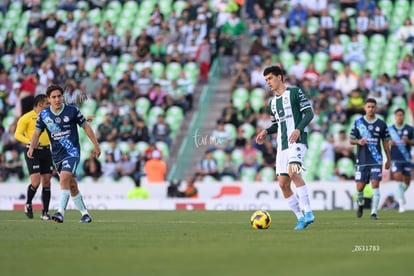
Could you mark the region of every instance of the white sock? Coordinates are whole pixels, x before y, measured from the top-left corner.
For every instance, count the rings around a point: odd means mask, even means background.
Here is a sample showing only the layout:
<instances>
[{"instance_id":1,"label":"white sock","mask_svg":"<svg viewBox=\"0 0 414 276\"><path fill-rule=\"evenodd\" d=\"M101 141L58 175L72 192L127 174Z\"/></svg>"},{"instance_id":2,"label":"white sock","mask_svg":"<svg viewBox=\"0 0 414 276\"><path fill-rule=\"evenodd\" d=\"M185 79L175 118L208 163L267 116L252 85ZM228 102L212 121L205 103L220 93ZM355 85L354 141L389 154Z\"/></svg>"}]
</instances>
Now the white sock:
<instances>
[{"instance_id":1,"label":"white sock","mask_svg":"<svg viewBox=\"0 0 414 276\"><path fill-rule=\"evenodd\" d=\"M310 202L307 186L305 185L301 186L296 188L299 196L299 200L301 204L304 209L305 212L307 212L311 211Z\"/></svg>"},{"instance_id":2,"label":"white sock","mask_svg":"<svg viewBox=\"0 0 414 276\"><path fill-rule=\"evenodd\" d=\"M298 219L302 218L303 216L303 214L300 208L299 202L297 198L293 193L290 197L286 198L290 207L295 214Z\"/></svg>"},{"instance_id":3,"label":"white sock","mask_svg":"<svg viewBox=\"0 0 414 276\"><path fill-rule=\"evenodd\" d=\"M380 192L379 188L372 189L373 193L372 194L372 199L371 214L377 214L379 204L380 196Z\"/></svg>"},{"instance_id":4,"label":"white sock","mask_svg":"<svg viewBox=\"0 0 414 276\"><path fill-rule=\"evenodd\" d=\"M86 214L88 214L88 212L84 203L83 200L81 193L76 194L78 195L72 197L72 199L74 202L79 211L81 212L82 216Z\"/></svg>"},{"instance_id":5,"label":"white sock","mask_svg":"<svg viewBox=\"0 0 414 276\"><path fill-rule=\"evenodd\" d=\"M63 217L64 215L64 213L68 203L70 195L70 191L68 190L61 190L60 196L60 200L58 212L62 214Z\"/></svg>"}]
</instances>

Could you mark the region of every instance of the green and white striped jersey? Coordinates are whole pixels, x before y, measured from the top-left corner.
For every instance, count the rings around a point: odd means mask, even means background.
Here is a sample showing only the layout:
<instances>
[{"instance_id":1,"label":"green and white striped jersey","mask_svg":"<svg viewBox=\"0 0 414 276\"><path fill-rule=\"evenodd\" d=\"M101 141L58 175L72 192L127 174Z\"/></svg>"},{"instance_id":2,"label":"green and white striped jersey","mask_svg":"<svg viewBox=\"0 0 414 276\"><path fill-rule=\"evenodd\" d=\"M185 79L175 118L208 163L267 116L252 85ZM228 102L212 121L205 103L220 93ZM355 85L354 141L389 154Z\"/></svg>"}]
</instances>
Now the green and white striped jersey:
<instances>
[{"instance_id":1,"label":"green and white striped jersey","mask_svg":"<svg viewBox=\"0 0 414 276\"><path fill-rule=\"evenodd\" d=\"M283 150L289 147L288 139L291 134L297 127L303 117L303 111L308 108L311 108L311 104L301 89L297 87L287 87L284 93L279 96L277 95L269 99L268 104L268 111L271 116L272 123L277 126L277 134L278 150ZM307 145L307 132L302 131L297 143L301 143Z\"/></svg>"}]
</instances>

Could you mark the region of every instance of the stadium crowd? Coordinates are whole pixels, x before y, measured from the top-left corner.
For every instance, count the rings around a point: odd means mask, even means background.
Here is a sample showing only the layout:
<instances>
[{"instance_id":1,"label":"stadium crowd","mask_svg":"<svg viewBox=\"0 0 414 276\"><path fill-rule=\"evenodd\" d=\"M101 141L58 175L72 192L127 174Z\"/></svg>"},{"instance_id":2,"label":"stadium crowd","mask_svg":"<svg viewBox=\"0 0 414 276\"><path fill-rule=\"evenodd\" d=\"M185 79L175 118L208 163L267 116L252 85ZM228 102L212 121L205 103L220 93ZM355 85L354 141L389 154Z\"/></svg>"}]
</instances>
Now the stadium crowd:
<instances>
[{"instance_id":1,"label":"stadium crowd","mask_svg":"<svg viewBox=\"0 0 414 276\"><path fill-rule=\"evenodd\" d=\"M262 145L255 144L255 135L268 124L267 101L271 96L262 75L263 69L275 63L284 68L288 85L299 86L311 101L315 115L308 129L309 150L304 164L308 169L304 176L310 180L352 179L354 175L355 154L348 137L353 121L364 113L365 99L369 97L376 99L378 106L378 115L389 123L393 121L393 111L400 106L407 111L407 123L412 124L413 98L413 49L414 27L411 23L413 6L407 1L371 1L367 0L343 1L246 1L247 20L233 27L234 31L243 30L243 34L252 42L247 50L238 56L234 52L224 53L224 59L235 60L234 68L223 68L225 74L230 73L232 89L228 105L217 120L217 127L212 134L218 142L207 151L199 163L198 173L211 179L254 181L271 181L275 179L274 166L276 151L276 136Z\"/></svg>"},{"instance_id":2,"label":"stadium crowd","mask_svg":"<svg viewBox=\"0 0 414 276\"><path fill-rule=\"evenodd\" d=\"M95 178L108 177L118 179L128 174L137 182L145 171L145 163L153 157L167 157L171 143L185 113L193 108L192 95L197 92L197 86L207 83L210 63L219 55L222 59L221 75L231 82L228 104L217 121L217 127L212 134L219 142L207 150L197 169L199 180L209 176L216 179L273 180L276 149L275 136L263 145L255 144L255 130L264 128L268 122L266 107L270 94L262 76L262 70L272 64L280 64L286 72L287 83L301 87L312 102L315 114L309 130L309 164L324 162L331 171L320 173L316 170L311 179L326 179L336 177L352 178L354 155L348 141L349 127L355 116L361 116L364 99L368 96L377 99L380 116L387 120L394 106L404 107L409 112L413 106L411 90L414 80L411 73L414 65L412 47L414 27L411 23L414 7L407 1L340 0L336 1L275 1L245 0L242 9L236 4L244 1L153 0L119 1L24 0L20 1L0 1L1 18L0 55L0 113L1 127L0 182L5 181L13 174L23 178L25 169L22 160L23 147L13 137L16 121L20 115L32 109L33 96L44 92L49 83L59 83L66 87L66 103L76 103L86 98L79 106L85 115L95 115L92 125L95 129L104 154L100 160L83 156L81 175Z\"/></svg>"}]
</instances>

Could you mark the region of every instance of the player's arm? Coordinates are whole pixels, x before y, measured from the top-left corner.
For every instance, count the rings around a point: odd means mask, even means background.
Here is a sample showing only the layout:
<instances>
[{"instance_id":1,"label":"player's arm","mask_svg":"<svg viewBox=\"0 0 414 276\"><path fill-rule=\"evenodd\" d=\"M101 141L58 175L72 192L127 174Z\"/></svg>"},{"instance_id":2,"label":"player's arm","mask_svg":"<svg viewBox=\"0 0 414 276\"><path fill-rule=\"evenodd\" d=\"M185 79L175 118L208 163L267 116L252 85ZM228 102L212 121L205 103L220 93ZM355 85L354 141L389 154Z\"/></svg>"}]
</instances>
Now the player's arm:
<instances>
[{"instance_id":1,"label":"player's arm","mask_svg":"<svg viewBox=\"0 0 414 276\"><path fill-rule=\"evenodd\" d=\"M33 154L33 151L35 147L39 144L39 138L41 133L40 130L36 129L33 134L30 141L29 148L27 152L27 156L30 158L32 158Z\"/></svg>"},{"instance_id":2,"label":"player's arm","mask_svg":"<svg viewBox=\"0 0 414 276\"><path fill-rule=\"evenodd\" d=\"M390 148L389 141L391 141L387 139L383 139L382 142L385 153L387 159L385 163L385 168L388 169L390 168L390 163L391 159Z\"/></svg>"},{"instance_id":3,"label":"player's arm","mask_svg":"<svg viewBox=\"0 0 414 276\"><path fill-rule=\"evenodd\" d=\"M101 152L100 147L95 135L91 127L88 123L85 123L83 126L83 128L88 137L93 144L94 146L94 153L96 157L100 157L99 156Z\"/></svg>"},{"instance_id":4,"label":"player's arm","mask_svg":"<svg viewBox=\"0 0 414 276\"><path fill-rule=\"evenodd\" d=\"M26 145L28 145L30 141L30 138L25 135L25 131L27 127L27 123L24 119L23 117L18 120L16 129L14 135L15 138L20 142Z\"/></svg>"},{"instance_id":5,"label":"player's arm","mask_svg":"<svg viewBox=\"0 0 414 276\"><path fill-rule=\"evenodd\" d=\"M300 122L297 126L296 129L297 129L301 132L303 132L305 128L312 120L314 116L314 114L312 110L313 109L309 107L309 108L304 109L302 112L303 116L301 121Z\"/></svg>"}]
</instances>

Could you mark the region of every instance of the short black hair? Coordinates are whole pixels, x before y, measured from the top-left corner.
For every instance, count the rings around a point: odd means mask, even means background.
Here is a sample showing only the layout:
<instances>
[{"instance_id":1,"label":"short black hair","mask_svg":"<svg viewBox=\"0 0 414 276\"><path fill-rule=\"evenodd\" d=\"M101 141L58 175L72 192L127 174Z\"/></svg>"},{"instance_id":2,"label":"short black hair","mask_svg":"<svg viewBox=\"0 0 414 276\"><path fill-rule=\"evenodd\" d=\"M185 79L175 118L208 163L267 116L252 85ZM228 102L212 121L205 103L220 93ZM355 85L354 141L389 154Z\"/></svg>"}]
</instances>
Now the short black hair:
<instances>
[{"instance_id":1,"label":"short black hair","mask_svg":"<svg viewBox=\"0 0 414 276\"><path fill-rule=\"evenodd\" d=\"M35 95L34 102L34 107L37 107L39 104L44 102L47 98L48 97L44 94L40 94L36 96Z\"/></svg>"},{"instance_id":2,"label":"short black hair","mask_svg":"<svg viewBox=\"0 0 414 276\"><path fill-rule=\"evenodd\" d=\"M51 92L57 90L61 91L62 95L64 94L64 90L63 87L57 84L53 84L49 85L46 91L47 98L48 97L50 97Z\"/></svg>"},{"instance_id":3,"label":"short black hair","mask_svg":"<svg viewBox=\"0 0 414 276\"><path fill-rule=\"evenodd\" d=\"M394 112L394 114L397 114L398 112L402 112L404 116L405 114L405 110L402 108L397 108Z\"/></svg>"},{"instance_id":4,"label":"short black hair","mask_svg":"<svg viewBox=\"0 0 414 276\"><path fill-rule=\"evenodd\" d=\"M366 103L375 103L373 104L377 105L377 101L373 98L368 98L366 101Z\"/></svg>"},{"instance_id":5,"label":"short black hair","mask_svg":"<svg viewBox=\"0 0 414 276\"><path fill-rule=\"evenodd\" d=\"M272 66L265 68L265 69L263 73L263 76L270 75L268 74L273 74L275 76L280 76L278 75L282 76L282 82L283 80L283 71L281 67L277 66Z\"/></svg>"}]
</instances>

